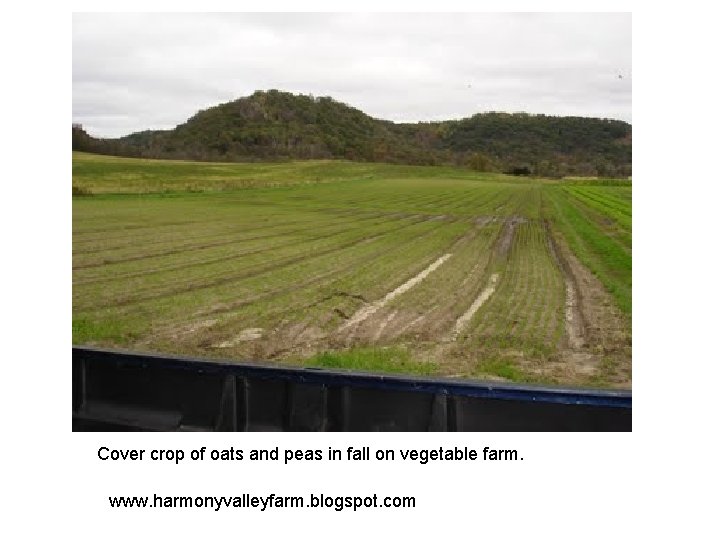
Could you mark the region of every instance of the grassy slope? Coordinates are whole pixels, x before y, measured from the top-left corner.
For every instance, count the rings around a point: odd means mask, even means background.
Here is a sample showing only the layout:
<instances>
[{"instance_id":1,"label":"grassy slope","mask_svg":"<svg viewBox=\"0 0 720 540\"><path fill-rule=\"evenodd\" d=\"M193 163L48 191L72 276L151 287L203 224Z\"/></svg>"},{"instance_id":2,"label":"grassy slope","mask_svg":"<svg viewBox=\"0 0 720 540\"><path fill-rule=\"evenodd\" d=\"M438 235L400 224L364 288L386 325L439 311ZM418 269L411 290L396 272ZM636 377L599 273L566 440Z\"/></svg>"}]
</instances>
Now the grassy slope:
<instances>
[{"instance_id":1,"label":"grassy slope","mask_svg":"<svg viewBox=\"0 0 720 540\"><path fill-rule=\"evenodd\" d=\"M374 179L409 179L432 178L517 181L511 177L492 173L479 173L466 169L451 167L434 167L328 160L293 161L273 163L217 163L127 158L104 156L73 151L73 187L77 192L88 194L119 193L155 193L170 192L227 191L259 187Z\"/></svg>"}]
</instances>

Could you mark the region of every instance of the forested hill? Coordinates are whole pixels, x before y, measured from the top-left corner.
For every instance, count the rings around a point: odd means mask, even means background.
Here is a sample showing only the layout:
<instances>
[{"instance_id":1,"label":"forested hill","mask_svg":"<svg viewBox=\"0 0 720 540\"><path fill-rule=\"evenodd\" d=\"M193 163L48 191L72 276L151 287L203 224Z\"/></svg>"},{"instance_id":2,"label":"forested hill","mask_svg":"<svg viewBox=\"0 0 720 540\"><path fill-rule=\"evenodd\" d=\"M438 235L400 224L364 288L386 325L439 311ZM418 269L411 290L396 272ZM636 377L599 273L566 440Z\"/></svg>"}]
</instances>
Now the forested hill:
<instances>
[{"instance_id":1,"label":"forested hill","mask_svg":"<svg viewBox=\"0 0 720 540\"><path fill-rule=\"evenodd\" d=\"M481 113L465 119L430 123L398 124L372 118L361 111L327 97L314 97L271 90L256 92L252 95L201 111L173 130L139 132L117 139L95 139L77 127L73 127L73 149L114 155L197 160L230 161L331 158L416 164L450 164L467 166L480 170L559 176L571 174L606 176L631 176L631 126L623 121L590 118L498 113Z\"/></svg>"}]
</instances>

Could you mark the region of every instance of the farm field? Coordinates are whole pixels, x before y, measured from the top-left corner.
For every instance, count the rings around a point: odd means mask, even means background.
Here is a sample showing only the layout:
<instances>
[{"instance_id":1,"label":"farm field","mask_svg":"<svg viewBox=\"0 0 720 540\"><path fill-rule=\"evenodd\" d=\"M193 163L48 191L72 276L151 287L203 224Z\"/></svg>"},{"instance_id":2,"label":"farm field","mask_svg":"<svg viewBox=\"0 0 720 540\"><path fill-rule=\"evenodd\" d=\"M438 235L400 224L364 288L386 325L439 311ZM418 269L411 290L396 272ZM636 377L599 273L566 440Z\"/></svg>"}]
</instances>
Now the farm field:
<instances>
[{"instance_id":1,"label":"farm field","mask_svg":"<svg viewBox=\"0 0 720 540\"><path fill-rule=\"evenodd\" d=\"M87 193L143 193L227 191L257 187L277 187L294 185L369 179L410 179L443 177L453 179L501 178L508 181L504 175L485 173L479 174L470 170L452 167L433 167L376 163L365 163L337 160L313 160L270 163L232 163L137 159L73 152L73 192L81 195Z\"/></svg>"},{"instance_id":2,"label":"farm field","mask_svg":"<svg viewBox=\"0 0 720 540\"><path fill-rule=\"evenodd\" d=\"M523 179L448 167L421 167L329 161L235 164L150 161L74 153L73 158L73 193L73 225L73 343L210 357L518 381L618 387L631 386L631 189L628 183L570 182Z\"/></svg>"}]
</instances>

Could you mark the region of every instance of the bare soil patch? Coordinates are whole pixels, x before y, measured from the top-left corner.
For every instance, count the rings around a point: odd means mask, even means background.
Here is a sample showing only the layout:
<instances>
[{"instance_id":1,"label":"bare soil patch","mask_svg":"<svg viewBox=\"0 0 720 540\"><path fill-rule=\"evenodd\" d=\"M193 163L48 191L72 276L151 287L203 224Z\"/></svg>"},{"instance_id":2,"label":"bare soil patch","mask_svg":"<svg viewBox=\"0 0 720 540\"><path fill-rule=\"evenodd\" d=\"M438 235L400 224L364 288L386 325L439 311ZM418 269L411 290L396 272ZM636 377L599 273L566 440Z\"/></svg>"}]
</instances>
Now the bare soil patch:
<instances>
[{"instance_id":1,"label":"bare soil patch","mask_svg":"<svg viewBox=\"0 0 720 540\"><path fill-rule=\"evenodd\" d=\"M247 341L253 341L261 338L263 334L263 328L246 328L240 332L237 336L229 340L224 341L214 346L217 348L229 348L237 346L239 343Z\"/></svg>"},{"instance_id":2,"label":"bare soil patch","mask_svg":"<svg viewBox=\"0 0 720 540\"><path fill-rule=\"evenodd\" d=\"M196 320L182 324L172 324L156 330L151 334L149 338L138 343L138 345L148 345L151 341L158 340L166 340L176 342L183 340L208 329L215 325L219 320L215 318L210 319Z\"/></svg>"}]
</instances>

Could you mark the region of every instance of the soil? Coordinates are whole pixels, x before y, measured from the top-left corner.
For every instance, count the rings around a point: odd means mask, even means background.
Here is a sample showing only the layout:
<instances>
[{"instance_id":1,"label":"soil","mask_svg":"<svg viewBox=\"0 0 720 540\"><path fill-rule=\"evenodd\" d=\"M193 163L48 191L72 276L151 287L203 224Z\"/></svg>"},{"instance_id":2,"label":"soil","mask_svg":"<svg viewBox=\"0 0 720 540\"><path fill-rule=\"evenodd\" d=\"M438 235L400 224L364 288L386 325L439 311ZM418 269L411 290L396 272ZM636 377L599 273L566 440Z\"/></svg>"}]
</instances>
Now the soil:
<instances>
[{"instance_id":1,"label":"soil","mask_svg":"<svg viewBox=\"0 0 720 540\"><path fill-rule=\"evenodd\" d=\"M512 245L513 240L516 228L519 224L527 222L525 218L518 216L512 216L505 221L505 224L497 245L496 252L497 256L501 258L506 258Z\"/></svg>"},{"instance_id":2,"label":"soil","mask_svg":"<svg viewBox=\"0 0 720 540\"><path fill-rule=\"evenodd\" d=\"M263 334L263 328L248 328L243 330L235 337L229 340L220 343L214 346L217 348L229 348L237 346L240 342L251 341L256 340L261 338Z\"/></svg>"},{"instance_id":3,"label":"soil","mask_svg":"<svg viewBox=\"0 0 720 540\"><path fill-rule=\"evenodd\" d=\"M210 319L193 321L189 323L177 326L178 325L167 326L152 333L152 339L165 339L171 341L177 341L198 333L215 325L218 321L218 319ZM145 342L141 342L140 345L148 344Z\"/></svg>"}]
</instances>

